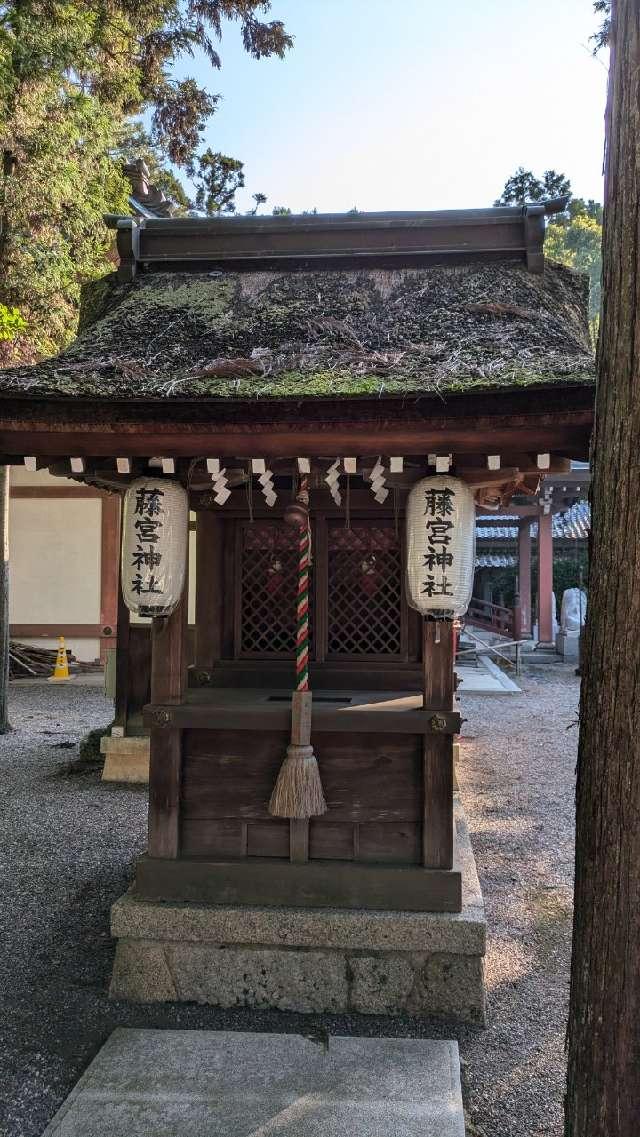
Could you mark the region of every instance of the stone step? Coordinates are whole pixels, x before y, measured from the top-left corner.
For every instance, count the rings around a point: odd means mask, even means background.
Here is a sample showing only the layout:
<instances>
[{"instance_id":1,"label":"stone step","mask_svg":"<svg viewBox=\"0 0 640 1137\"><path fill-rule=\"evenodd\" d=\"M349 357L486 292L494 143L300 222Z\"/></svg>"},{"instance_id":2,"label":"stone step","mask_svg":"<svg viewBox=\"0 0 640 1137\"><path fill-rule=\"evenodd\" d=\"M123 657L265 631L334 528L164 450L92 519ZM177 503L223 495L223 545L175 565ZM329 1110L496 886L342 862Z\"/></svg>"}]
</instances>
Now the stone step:
<instances>
[{"instance_id":1,"label":"stone step","mask_svg":"<svg viewBox=\"0 0 640 1137\"><path fill-rule=\"evenodd\" d=\"M465 1137L457 1041L330 1036L316 1027L311 1035L232 1032L126 1029L114 1030L42 1137L204 1137L343 1137L347 1134L369 1137L396 1134L405 1137Z\"/></svg>"}]
</instances>

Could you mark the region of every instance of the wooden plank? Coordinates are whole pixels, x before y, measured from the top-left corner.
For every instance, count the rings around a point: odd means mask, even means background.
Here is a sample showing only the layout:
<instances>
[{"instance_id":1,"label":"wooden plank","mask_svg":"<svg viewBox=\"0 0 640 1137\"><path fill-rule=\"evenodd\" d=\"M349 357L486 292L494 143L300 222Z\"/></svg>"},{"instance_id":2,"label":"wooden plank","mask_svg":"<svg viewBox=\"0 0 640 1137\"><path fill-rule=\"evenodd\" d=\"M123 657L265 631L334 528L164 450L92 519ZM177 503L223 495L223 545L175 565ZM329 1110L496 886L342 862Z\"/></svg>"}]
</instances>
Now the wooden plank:
<instances>
[{"instance_id":1,"label":"wooden plank","mask_svg":"<svg viewBox=\"0 0 640 1137\"><path fill-rule=\"evenodd\" d=\"M248 837L246 855L250 857L263 857L288 858L290 853L290 833L288 820L270 817L268 821L262 821L256 820L247 822L247 833Z\"/></svg>"},{"instance_id":2,"label":"wooden plank","mask_svg":"<svg viewBox=\"0 0 640 1137\"><path fill-rule=\"evenodd\" d=\"M72 498L101 498L106 497L102 490L83 484L68 485L63 483L59 486L51 485L11 486L10 497L17 499L49 499Z\"/></svg>"},{"instance_id":3,"label":"wooden plank","mask_svg":"<svg viewBox=\"0 0 640 1137\"><path fill-rule=\"evenodd\" d=\"M418 821L421 816L422 766L421 735L406 736L381 734L360 736L331 733L314 736L314 745L319 763L328 810L325 817L314 819L314 825L362 822L366 823ZM286 750L287 737L284 732L261 732L254 734L238 731L213 732L185 731L182 809L184 818L217 818L269 819L268 802Z\"/></svg>"},{"instance_id":4,"label":"wooden plank","mask_svg":"<svg viewBox=\"0 0 640 1137\"><path fill-rule=\"evenodd\" d=\"M309 860L309 821L306 819L291 818L289 824L290 831L289 852L290 862L305 863Z\"/></svg>"},{"instance_id":5,"label":"wooden plank","mask_svg":"<svg viewBox=\"0 0 640 1137\"><path fill-rule=\"evenodd\" d=\"M179 853L181 758L181 732L169 726L158 726L151 729L150 750L149 810L148 855L153 858L177 858Z\"/></svg>"},{"instance_id":6,"label":"wooden plank","mask_svg":"<svg viewBox=\"0 0 640 1137\"><path fill-rule=\"evenodd\" d=\"M182 813L185 818L234 818L269 821L268 804L279 770L285 755L289 737L286 731L266 732L248 735L244 732L228 731L216 732L189 730L185 732L182 798Z\"/></svg>"},{"instance_id":7,"label":"wooden plank","mask_svg":"<svg viewBox=\"0 0 640 1137\"><path fill-rule=\"evenodd\" d=\"M309 855L312 860L356 860L354 848L354 825L347 822L336 824L324 817L318 818L312 818L309 825Z\"/></svg>"},{"instance_id":8,"label":"wooden plank","mask_svg":"<svg viewBox=\"0 0 640 1137\"><path fill-rule=\"evenodd\" d=\"M222 647L222 612L225 599L223 579L223 519L211 511L199 510L196 515L196 595L195 599L196 615L195 667L210 672L221 657Z\"/></svg>"},{"instance_id":9,"label":"wooden plank","mask_svg":"<svg viewBox=\"0 0 640 1137\"><path fill-rule=\"evenodd\" d=\"M402 824L359 825L359 850L357 859L363 862L412 864L420 864L422 860L421 836L422 828L420 824L407 822Z\"/></svg>"},{"instance_id":10,"label":"wooden plank","mask_svg":"<svg viewBox=\"0 0 640 1137\"><path fill-rule=\"evenodd\" d=\"M355 735L378 734L378 733L404 735L431 733L430 716L422 708L411 710L337 709L327 705L315 705L312 714L312 728L315 740L316 734L329 731ZM175 709L174 720L176 724L186 729L255 731L286 730L290 712L287 702L270 704L266 702L261 706L248 706L244 707L185 703ZM452 734L459 733L460 717L457 712L443 711L445 730ZM158 703L145 712L145 722L150 726ZM352 691L355 684L353 671L349 676L350 682L342 685ZM264 666L261 673L264 679ZM218 692L223 688L214 688Z\"/></svg>"},{"instance_id":11,"label":"wooden plank","mask_svg":"<svg viewBox=\"0 0 640 1137\"><path fill-rule=\"evenodd\" d=\"M451 869L453 862L453 738L451 734L432 733L424 736L423 780L423 864L431 868ZM450 709L454 699L454 631L452 621L425 620L423 645L424 691L425 710L427 714Z\"/></svg>"},{"instance_id":12,"label":"wooden plank","mask_svg":"<svg viewBox=\"0 0 640 1137\"><path fill-rule=\"evenodd\" d=\"M183 902L280 906L360 908L400 911L462 911L461 876L459 871L428 870L420 866L371 865L337 862L312 861L303 865L283 861L252 858L237 862L220 862L203 858L195 860L142 857L138 862L135 891L140 898Z\"/></svg>"},{"instance_id":13,"label":"wooden plank","mask_svg":"<svg viewBox=\"0 0 640 1137\"><path fill-rule=\"evenodd\" d=\"M228 820L204 821L200 820L180 822L180 856L239 857L246 855L246 824L238 819L226 819Z\"/></svg>"}]
</instances>

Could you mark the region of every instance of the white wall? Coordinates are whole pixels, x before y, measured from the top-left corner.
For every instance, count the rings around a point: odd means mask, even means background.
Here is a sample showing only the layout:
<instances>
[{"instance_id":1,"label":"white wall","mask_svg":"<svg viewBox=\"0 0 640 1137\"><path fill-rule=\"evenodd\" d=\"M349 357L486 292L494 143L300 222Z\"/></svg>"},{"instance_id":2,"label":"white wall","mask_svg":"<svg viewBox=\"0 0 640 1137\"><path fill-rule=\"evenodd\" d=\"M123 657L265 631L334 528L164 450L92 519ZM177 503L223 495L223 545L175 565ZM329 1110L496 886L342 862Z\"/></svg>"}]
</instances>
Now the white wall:
<instances>
[{"instance_id":1,"label":"white wall","mask_svg":"<svg viewBox=\"0 0 640 1137\"><path fill-rule=\"evenodd\" d=\"M10 621L16 624L98 624L100 620L101 526L102 501L98 498L29 498L12 498L10 512ZM71 479L53 477L46 469L31 473L22 466L13 466L10 474L12 486L79 486ZM99 639L74 638L66 643L80 659L93 660L99 656ZM195 530L189 533L189 622L195 621ZM27 642L46 647L57 646L57 640L22 638ZM150 622L133 617L135 623Z\"/></svg>"}]
</instances>

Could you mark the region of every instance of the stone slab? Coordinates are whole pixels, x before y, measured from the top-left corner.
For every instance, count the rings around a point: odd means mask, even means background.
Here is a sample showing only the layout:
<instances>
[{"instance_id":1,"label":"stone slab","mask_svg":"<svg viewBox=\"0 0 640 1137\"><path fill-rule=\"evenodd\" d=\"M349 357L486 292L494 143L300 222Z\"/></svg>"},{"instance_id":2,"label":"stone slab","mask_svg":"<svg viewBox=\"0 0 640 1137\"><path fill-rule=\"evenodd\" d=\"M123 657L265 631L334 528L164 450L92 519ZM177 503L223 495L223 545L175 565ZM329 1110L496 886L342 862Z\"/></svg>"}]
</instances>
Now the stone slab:
<instances>
[{"instance_id":1,"label":"stone slab","mask_svg":"<svg viewBox=\"0 0 640 1137\"><path fill-rule=\"evenodd\" d=\"M227 1032L118 1029L112 1034L46 1130L42 1137L203 1137L328 1137L461 1137L465 1135L457 1042L446 1041L328 1036L316 1039L298 1035Z\"/></svg>"},{"instance_id":2,"label":"stone slab","mask_svg":"<svg viewBox=\"0 0 640 1137\"><path fill-rule=\"evenodd\" d=\"M352 950L447 952L484 955L486 947L486 924L483 899L464 811L458 795L454 795L454 816L456 836L456 859L462 874L462 909L460 913L401 912L355 909L325 909L161 903L139 899L132 890L116 901L111 910L111 930L113 937L201 943Z\"/></svg>"},{"instance_id":3,"label":"stone slab","mask_svg":"<svg viewBox=\"0 0 640 1137\"><path fill-rule=\"evenodd\" d=\"M119 782L137 784L149 784L150 744L149 737L120 737L105 735L101 740L100 749L105 758L102 776L102 780L109 782Z\"/></svg>"}]
</instances>

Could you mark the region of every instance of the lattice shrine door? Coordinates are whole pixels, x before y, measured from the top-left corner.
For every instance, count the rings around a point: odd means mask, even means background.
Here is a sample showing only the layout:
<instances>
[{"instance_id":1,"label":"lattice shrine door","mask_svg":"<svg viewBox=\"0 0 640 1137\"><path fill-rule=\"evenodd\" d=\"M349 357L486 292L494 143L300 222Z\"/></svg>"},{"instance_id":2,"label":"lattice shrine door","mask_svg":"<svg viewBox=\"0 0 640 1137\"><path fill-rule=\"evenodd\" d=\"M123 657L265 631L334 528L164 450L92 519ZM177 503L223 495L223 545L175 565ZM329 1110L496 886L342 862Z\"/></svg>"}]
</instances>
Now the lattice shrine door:
<instances>
[{"instance_id":1,"label":"lattice shrine door","mask_svg":"<svg viewBox=\"0 0 640 1137\"><path fill-rule=\"evenodd\" d=\"M348 528L343 521L316 515L312 529L313 555L311 573L311 658L314 663L348 661L408 662L418 656L410 649L409 614L404 595L404 562L403 527L397 527L393 519L354 518ZM238 522L236 533L236 585L234 653L236 659L282 659L294 656L297 539L295 531L280 521Z\"/></svg>"}]
</instances>

